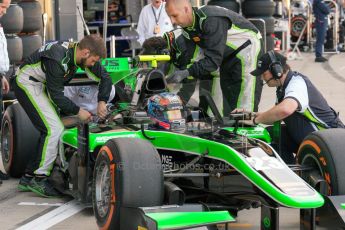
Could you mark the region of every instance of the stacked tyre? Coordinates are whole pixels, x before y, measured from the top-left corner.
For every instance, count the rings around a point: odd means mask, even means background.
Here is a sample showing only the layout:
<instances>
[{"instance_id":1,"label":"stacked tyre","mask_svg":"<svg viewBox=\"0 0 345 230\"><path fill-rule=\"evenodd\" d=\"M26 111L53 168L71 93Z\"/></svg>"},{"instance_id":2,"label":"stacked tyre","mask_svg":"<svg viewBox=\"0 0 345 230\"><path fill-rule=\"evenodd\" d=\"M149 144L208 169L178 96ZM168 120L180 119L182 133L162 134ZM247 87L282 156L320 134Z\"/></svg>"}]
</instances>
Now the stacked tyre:
<instances>
[{"instance_id":1,"label":"stacked tyre","mask_svg":"<svg viewBox=\"0 0 345 230\"><path fill-rule=\"evenodd\" d=\"M276 3L271 0L245 0L242 5L242 9L243 15L253 23L259 30L264 37L265 35L266 47L267 52L274 49L274 23L275 21L273 17L275 11Z\"/></svg>"},{"instance_id":2,"label":"stacked tyre","mask_svg":"<svg viewBox=\"0 0 345 230\"><path fill-rule=\"evenodd\" d=\"M24 21L22 30L20 36L22 40L23 48L23 58L26 58L36 50L42 46L42 38L39 32L42 28L42 10L41 6L39 2L35 0L22 0L17 4L22 8L23 12Z\"/></svg>"},{"instance_id":3,"label":"stacked tyre","mask_svg":"<svg viewBox=\"0 0 345 230\"><path fill-rule=\"evenodd\" d=\"M0 22L3 26L7 41L7 46L10 62L14 68L5 75L8 76L23 60L36 50L42 46L42 37L37 33L41 30L42 24L42 10L39 1L12 1L12 3L19 2L15 4L11 4L6 14L2 17ZM6 108L7 103L4 108L6 109L2 118L1 139L1 146L0 169L13 177L19 177L23 174L27 160L32 152L31 150L36 148L38 144L38 132L31 123L24 110L21 108L18 102ZM13 92L0 97L0 105L2 105L1 99L15 99ZM0 108L0 116L2 112Z\"/></svg>"},{"instance_id":4,"label":"stacked tyre","mask_svg":"<svg viewBox=\"0 0 345 230\"><path fill-rule=\"evenodd\" d=\"M13 64L17 63L21 61L23 56L23 49L22 42L21 38L16 35L21 32L23 28L23 22L24 24L23 15L23 11L21 7L19 5L15 4L11 4L7 11L7 12L1 19L1 23L4 29L4 32L6 36L8 53L9 55L10 63Z\"/></svg>"},{"instance_id":5,"label":"stacked tyre","mask_svg":"<svg viewBox=\"0 0 345 230\"><path fill-rule=\"evenodd\" d=\"M0 23L2 24L6 38L7 42L7 48L9 60L11 65L15 67L19 63L22 61L23 55L23 50L22 39L17 35L22 31L23 27L23 10L19 5L15 4L11 4L9 8L7 9L7 13L1 18ZM13 91L3 95L1 88L0 90L0 119L1 119L4 111L8 104L9 103L2 103L7 100L11 100L15 98ZM7 72L5 76L8 79L15 72L14 68L10 68L10 71Z\"/></svg>"},{"instance_id":6,"label":"stacked tyre","mask_svg":"<svg viewBox=\"0 0 345 230\"><path fill-rule=\"evenodd\" d=\"M226 8L227 9L234 11L238 13L239 13L240 9L240 7L239 3L235 0L210 0L208 3L208 5L214 5Z\"/></svg>"},{"instance_id":7,"label":"stacked tyre","mask_svg":"<svg viewBox=\"0 0 345 230\"><path fill-rule=\"evenodd\" d=\"M1 23L4 29L6 36L7 40L9 57L11 64L15 64L21 61L32 53L39 48L42 44L42 37L38 34L42 27L42 10L41 6L39 2L34 0L24 0L20 1L11 1L14 2L18 2L18 4L11 4L5 15L1 19Z\"/></svg>"}]
</instances>

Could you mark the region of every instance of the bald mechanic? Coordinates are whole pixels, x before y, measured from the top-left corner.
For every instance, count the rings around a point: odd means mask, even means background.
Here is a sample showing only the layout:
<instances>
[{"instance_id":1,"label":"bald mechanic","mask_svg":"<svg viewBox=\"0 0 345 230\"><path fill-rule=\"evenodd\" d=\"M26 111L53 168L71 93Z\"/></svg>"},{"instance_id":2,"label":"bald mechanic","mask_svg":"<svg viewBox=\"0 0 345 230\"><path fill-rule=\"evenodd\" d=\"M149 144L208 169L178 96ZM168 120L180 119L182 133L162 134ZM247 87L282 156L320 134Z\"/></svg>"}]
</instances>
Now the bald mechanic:
<instances>
[{"instance_id":1,"label":"bald mechanic","mask_svg":"<svg viewBox=\"0 0 345 230\"><path fill-rule=\"evenodd\" d=\"M179 82L189 76L201 79L218 70L220 71L220 81L223 97L223 102L224 114L228 113L240 105L250 111L256 111L260 100L262 85L261 81L252 76L250 72L255 69L257 61L261 48L261 35L255 26L246 19L238 14L234 12L221 7L213 6L205 6L198 8L193 8L188 0L168 0L166 4L166 10L173 24L181 26L183 29L185 37L192 41L204 50L204 58L194 63L188 68L184 70L177 71L168 79L168 83Z\"/></svg>"},{"instance_id":2,"label":"bald mechanic","mask_svg":"<svg viewBox=\"0 0 345 230\"><path fill-rule=\"evenodd\" d=\"M28 163L25 175L20 179L18 188L23 191L31 191L45 197L54 197L60 195L51 184L48 179L58 152L58 143L64 127L59 116L60 111L68 115L77 115L81 121L89 121L91 113L79 107L64 95L64 85L68 83L73 77L78 67L84 69L88 77L99 82L99 87L97 113L98 117L105 118L107 111L106 106L112 86L111 80L105 70L99 62L100 58L106 57L106 50L102 37L91 35L83 38L79 43L61 42L48 43L28 57L20 67L17 73L14 85L15 95L30 119L34 125L40 132L39 146L37 152L32 152L32 157Z\"/></svg>"},{"instance_id":3,"label":"bald mechanic","mask_svg":"<svg viewBox=\"0 0 345 230\"><path fill-rule=\"evenodd\" d=\"M182 33L182 29L176 29L169 32L164 33L163 37L153 37L146 40L143 44L143 54L159 54L168 53L171 57L171 65L168 66L167 71L165 67L163 71L167 74L170 74L182 69L186 69L196 61L197 61L204 57L202 49L190 40L185 38ZM187 78L182 81L182 86L179 90L178 94L181 98L181 99L187 103L189 101L193 94L197 85L197 79L193 78ZM199 87L211 92L212 86L212 80L213 76L207 76L209 77L204 77L202 81L199 81ZM199 106L205 111L207 110L208 104L202 96L200 100Z\"/></svg>"}]
</instances>

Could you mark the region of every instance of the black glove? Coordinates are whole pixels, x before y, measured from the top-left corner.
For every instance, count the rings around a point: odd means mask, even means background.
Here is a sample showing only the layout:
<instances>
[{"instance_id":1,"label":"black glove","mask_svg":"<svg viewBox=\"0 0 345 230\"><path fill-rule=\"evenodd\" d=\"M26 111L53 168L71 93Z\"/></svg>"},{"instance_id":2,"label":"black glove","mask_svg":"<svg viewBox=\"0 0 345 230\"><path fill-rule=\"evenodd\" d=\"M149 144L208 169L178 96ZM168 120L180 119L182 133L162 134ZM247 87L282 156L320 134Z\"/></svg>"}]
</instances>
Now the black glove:
<instances>
[{"instance_id":1,"label":"black glove","mask_svg":"<svg viewBox=\"0 0 345 230\"><path fill-rule=\"evenodd\" d=\"M189 71L187 70L177 70L179 71L175 71L174 73L167 77L167 83L178 83L180 82L189 76L190 76Z\"/></svg>"}]
</instances>

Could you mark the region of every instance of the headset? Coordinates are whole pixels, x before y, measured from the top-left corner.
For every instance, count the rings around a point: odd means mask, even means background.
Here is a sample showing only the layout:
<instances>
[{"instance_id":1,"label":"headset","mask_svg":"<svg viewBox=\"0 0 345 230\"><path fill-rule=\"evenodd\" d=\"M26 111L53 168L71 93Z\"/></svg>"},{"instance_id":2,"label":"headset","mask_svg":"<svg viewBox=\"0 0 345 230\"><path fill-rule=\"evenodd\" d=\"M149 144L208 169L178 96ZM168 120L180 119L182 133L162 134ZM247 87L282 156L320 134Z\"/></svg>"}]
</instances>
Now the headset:
<instances>
[{"instance_id":1,"label":"headset","mask_svg":"<svg viewBox=\"0 0 345 230\"><path fill-rule=\"evenodd\" d=\"M272 74L273 78L276 80L280 79L283 75L284 70L282 65L280 61L278 61L275 55L273 50L272 50L268 52L271 62L270 66L269 64L269 69Z\"/></svg>"}]
</instances>

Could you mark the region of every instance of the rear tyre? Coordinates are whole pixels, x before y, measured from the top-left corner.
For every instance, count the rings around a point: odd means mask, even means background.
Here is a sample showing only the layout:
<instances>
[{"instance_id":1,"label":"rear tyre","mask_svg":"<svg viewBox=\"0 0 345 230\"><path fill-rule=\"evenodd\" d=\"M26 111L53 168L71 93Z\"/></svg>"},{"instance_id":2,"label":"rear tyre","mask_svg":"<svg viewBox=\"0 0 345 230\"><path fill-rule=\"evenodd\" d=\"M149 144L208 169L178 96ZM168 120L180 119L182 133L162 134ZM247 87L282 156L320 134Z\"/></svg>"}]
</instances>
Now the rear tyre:
<instances>
[{"instance_id":1,"label":"rear tyre","mask_svg":"<svg viewBox=\"0 0 345 230\"><path fill-rule=\"evenodd\" d=\"M13 177L18 177L22 176L25 171L26 165L30 158L37 151L38 147L39 133L33 125L23 109L18 102L8 107L5 112L2 120L1 139L1 157L4 168L7 174L11 175Z\"/></svg>"},{"instance_id":2,"label":"rear tyre","mask_svg":"<svg viewBox=\"0 0 345 230\"><path fill-rule=\"evenodd\" d=\"M314 171L325 180L328 185L326 195L345 195L345 182L344 178L345 172L345 157L344 153L345 145L344 141L345 137L345 129L338 128L340 129L330 129L314 132L306 137L300 147L297 156L297 162L303 166L310 166L314 169L302 172L301 177L308 180L310 176L310 172ZM325 192L320 191L321 193Z\"/></svg>"},{"instance_id":3,"label":"rear tyre","mask_svg":"<svg viewBox=\"0 0 345 230\"><path fill-rule=\"evenodd\" d=\"M120 208L125 207L132 208L154 206L162 205L163 199L163 177L160 158L158 153L151 143L145 140L132 138L116 138L108 141L100 150L96 160L94 171L92 189L92 201L95 214L99 228L106 229L133 229L129 226L121 226L120 215Z\"/></svg>"}]
</instances>

